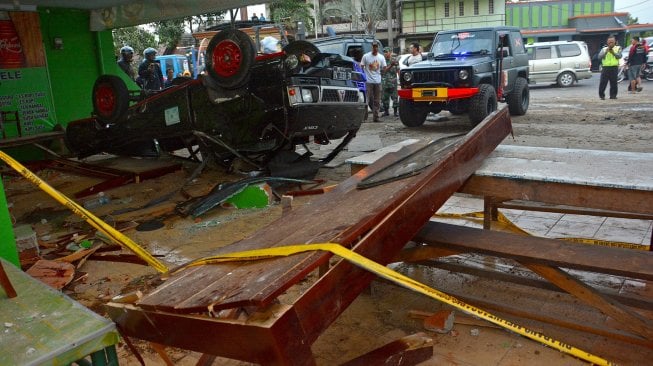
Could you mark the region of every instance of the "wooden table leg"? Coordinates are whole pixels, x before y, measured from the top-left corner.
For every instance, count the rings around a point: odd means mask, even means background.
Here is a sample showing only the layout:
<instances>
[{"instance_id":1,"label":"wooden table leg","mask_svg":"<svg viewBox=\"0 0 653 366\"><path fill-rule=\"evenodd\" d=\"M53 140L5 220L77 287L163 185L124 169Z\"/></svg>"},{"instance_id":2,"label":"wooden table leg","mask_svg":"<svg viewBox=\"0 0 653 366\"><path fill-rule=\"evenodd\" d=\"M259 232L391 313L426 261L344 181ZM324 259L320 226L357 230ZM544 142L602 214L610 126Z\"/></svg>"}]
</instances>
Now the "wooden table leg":
<instances>
[{"instance_id":1,"label":"wooden table leg","mask_svg":"<svg viewBox=\"0 0 653 366\"><path fill-rule=\"evenodd\" d=\"M0 284L6 293L8 297L9 298L13 298L17 296L17 294L6 273L3 267L3 265L1 261L0 263Z\"/></svg>"}]
</instances>

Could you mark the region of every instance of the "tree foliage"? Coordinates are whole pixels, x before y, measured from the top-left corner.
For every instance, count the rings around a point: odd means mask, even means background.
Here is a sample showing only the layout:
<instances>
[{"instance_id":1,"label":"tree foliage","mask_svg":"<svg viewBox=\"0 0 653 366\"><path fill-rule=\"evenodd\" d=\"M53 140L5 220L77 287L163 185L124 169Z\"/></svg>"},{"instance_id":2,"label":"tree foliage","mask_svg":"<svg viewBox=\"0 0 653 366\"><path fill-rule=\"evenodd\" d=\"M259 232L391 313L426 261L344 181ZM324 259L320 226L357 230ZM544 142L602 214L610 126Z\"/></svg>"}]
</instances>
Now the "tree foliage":
<instances>
[{"instance_id":1,"label":"tree foliage","mask_svg":"<svg viewBox=\"0 0 653 366\"><path fill-rule=\"evenodd\" d=\"M168 49L174 49L177 45L181 39L181 38L184 33L184 18L178 19L161 21L153 23L154 28L156 33L159 37L159 44L164 46Z\"/></svg>"},{"instance_id":2,"label":"tree foliage","mask_svg":"<svg viewBox=\"0 0 653 366\"><path fill-rule=\"evenodd\" d=\"M308 33L314 29L313 6L302 1L298 0L276 0L270 3L271 16L269 17L276 23L283 24L286 29L292 30L296 30L296 24L299 20L304 23Z\"/></svg>"},{"instance_id":3,"label":"tree foliage","mask_svg":"<svg viewBox=\"0 0 653 366\"><path fill-rule=\"evenodd\" d=\"M143 50L148 47L152 47L156 45L156 43L154 35L146 30L138 26L128 27L114 29L112 33L113 35L114 46L116 55L118 55L120 49L124 46L128 46L132 47L136 55L141 55Z\"/></svg>"},{"instance_id":4,"label":"tree foliage","mask_svg":"<svg viewBox=\"0 0 653 366\"><path fill-rule=\"evenodd\" d=\"M329 16L338 16L344 18L351 18L353 23L359 21L364 24L366 34L374 35L379 24L383 20L387 19L387 5L386 0L361 0L359 4L354 3L354 0L337 0L324 5L323 14Z\"/></svg>"}]
</instances>

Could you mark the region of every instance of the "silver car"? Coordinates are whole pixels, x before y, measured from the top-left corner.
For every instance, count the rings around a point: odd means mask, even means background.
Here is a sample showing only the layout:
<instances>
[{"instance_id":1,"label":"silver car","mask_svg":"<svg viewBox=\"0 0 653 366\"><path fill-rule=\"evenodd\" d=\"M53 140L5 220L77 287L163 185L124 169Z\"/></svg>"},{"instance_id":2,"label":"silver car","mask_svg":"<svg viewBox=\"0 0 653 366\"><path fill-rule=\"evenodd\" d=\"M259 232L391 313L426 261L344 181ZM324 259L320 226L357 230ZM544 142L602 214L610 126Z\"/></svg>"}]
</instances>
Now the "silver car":
<instances>
[{"instance_id":1,"label":"silver car","mask_svg":"<svg viewBox=\"0 0 653 366\"><path fill-rule=\"evenodd\" d=\"M591 65L591 61L586 43L581 41L555 41L535 43L526 45L526 49L529 56L529 75L531 83L545 83L556 84L561 87L568 87L579 80L591 78L592 74L590 70Z\"/></svg>"}]
</instances>

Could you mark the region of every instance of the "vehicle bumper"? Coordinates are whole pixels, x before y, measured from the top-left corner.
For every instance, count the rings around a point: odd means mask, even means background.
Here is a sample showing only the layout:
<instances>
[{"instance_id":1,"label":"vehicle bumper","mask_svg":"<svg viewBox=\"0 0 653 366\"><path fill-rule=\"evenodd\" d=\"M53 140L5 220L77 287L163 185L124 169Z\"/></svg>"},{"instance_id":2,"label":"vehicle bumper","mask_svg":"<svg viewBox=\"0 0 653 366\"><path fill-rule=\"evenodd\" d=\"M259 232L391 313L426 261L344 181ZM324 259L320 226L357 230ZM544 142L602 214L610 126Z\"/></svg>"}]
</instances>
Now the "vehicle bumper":
<instances>
[{"instance_id":1,"label":"vehicle bumper","mask_svg":"<svg viewBox=\"0 0 653 366\"><path fill-rule=\"evenodd\" d=\"M344 136L347 132L359 129L366 113L367 105L364 103L334 103L332 104L326 103L314 104L299 104L290 108L289 111L290 130L294 132L292 137L310 136L324 133L330 138L339 138Z\"/></svg>"},{"instance_id":2,"label":"vehicle bumper","mask_svg":"<svg viewBox=\"0 0 653 366\"><path fill-rule=\"evenodd\" d=\"M456 88L436 87L434 88L420 88L402 89L398 91L399 96L401 99L412 100L416 102L445 102L451 100L472 98L471 97L477 94L479 89L475 87L463 88Z\"/></svg>"}]
</instances>

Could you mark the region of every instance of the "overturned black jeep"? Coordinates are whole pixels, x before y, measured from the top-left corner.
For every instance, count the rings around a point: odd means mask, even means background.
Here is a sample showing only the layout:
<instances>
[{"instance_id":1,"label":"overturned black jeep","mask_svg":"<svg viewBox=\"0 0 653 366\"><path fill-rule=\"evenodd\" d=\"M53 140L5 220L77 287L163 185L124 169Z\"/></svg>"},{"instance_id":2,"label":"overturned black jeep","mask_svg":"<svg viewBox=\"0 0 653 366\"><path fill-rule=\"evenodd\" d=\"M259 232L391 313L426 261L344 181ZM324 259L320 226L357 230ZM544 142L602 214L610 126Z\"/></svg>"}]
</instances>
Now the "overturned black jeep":
<instances>
[{"instance_id":1,"label":"overturned black jeep","mask_svg":"<svg viewBox=\"0 0 653 366\"><path fill-rule=\"evenodd\" d=\"M312 44L305 41L290 42L278 52L267 54L257 54L257 47L246 33L237 29L229 29L218 33L212 38L207 49L206 66L208 73L195 80L180 78L173 81L173 86L156 93L130 92L123 81L115 76L103 75L96 81L93 91L94 116L67 124L65 137L68 148L79 157L105 152L120 155L143 156L156 156L163 152L187 149L192 157L204 159L209 158L227 166L238 158L252 165L254 169L264 169L275 156L288 155L298 145L313 141L320 144L328 144L331 140L344 138L331 154L322 160L329 161L354 137L363 120L367 108L362 94L355 84L363 77L352 69L353 59L335 54L322 53Z\"/></svg>"}]
</instances>

